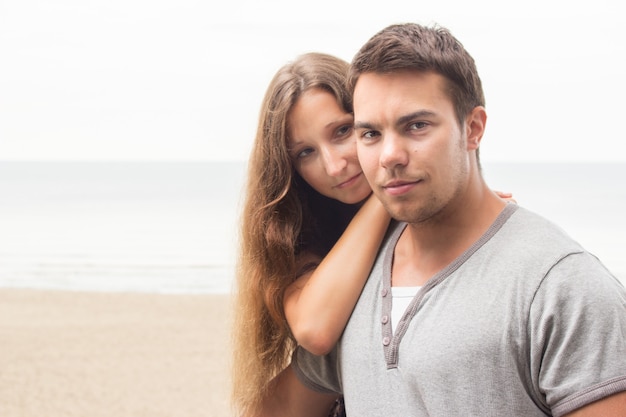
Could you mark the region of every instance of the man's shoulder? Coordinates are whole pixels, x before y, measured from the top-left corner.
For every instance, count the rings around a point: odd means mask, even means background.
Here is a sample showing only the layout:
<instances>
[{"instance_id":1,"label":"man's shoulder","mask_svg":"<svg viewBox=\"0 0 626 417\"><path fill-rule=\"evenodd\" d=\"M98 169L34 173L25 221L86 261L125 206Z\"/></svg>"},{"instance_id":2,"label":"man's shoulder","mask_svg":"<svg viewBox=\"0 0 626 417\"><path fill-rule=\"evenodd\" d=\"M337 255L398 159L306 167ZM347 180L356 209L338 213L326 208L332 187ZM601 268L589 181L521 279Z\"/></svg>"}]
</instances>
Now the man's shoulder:
<instances>
[{"instance_id":1,"label":"man's shoulder","mask_svg":"<svg viewBox=\"0 0 626 417\"><path fill-rule=\"evenodd\" d=\"M535 212L520 206L510 217L502 229L503 237L507 239L512 243L517 242L531 250L548 251L552 250L570 252L583 252L584 249L581 244L571 237L568 232L556 223Z\"/></svg>"},{"instance_id":2,"label":"man's shoulder","mask_svg":"<svg viewBox=\"0 0 626 417\"><path fill-rule=\"evenodd\" d=\"M545 275L551 268L562 260L570 256L586 255L587 251L563 229L553 222L538 214L519 205L506 220L495 234L489 238L483 249L477 253L474 262L480 265L489 264L495 271L499 268L505 268L510 272L516 271L528 278L534 276L539 278Z\"/></svg>"}]
</instances>

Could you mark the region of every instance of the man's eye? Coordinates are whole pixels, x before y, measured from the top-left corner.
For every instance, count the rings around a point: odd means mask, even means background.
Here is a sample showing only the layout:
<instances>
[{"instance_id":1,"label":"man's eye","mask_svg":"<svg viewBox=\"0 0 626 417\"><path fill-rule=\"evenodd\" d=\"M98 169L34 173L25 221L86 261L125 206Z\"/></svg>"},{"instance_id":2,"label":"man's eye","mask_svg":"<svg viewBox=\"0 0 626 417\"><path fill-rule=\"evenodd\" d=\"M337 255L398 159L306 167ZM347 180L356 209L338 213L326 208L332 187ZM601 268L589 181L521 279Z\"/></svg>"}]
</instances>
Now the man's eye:
<instances>
[{"instance_id":1,"label":"man's eye","mask_svg":"<svg viewBox=\"0 0 626 417\"><path fill-rule=\"evenodd\" d=\"M416 122L409 125L409 127L410 130L419 130L423 129L429 125L425 122Z\"/></svg>"},{"instance_id":2,"label":"man's eye","mask_svg":"<svg viewBox=\"0 0 626 417\"><path fill-rule=\"evenodd\" d=\"M378 132L369 130L371 131L366 131L362 132L361 137L361 138L366 139L373 139L377 137L378 136Z\"/></svg>"}]
</instances>

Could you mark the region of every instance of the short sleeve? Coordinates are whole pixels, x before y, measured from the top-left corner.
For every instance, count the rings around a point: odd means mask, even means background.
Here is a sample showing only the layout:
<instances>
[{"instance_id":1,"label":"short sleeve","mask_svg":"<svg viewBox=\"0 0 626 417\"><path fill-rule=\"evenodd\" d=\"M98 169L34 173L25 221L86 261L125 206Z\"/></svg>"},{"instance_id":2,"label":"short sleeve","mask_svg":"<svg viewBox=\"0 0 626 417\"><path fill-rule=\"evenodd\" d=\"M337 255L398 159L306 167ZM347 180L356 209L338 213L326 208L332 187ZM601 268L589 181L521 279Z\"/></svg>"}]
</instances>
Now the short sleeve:
<instances>
[{"instance_id":1,"label":"short sleeve","mask_svg":"<svg viewBox=\"0 0 626 417\"><path fill-rule=\"evenodd\" d=\"M553 415L561 416L592 402L622 391L626 391L626 292L623 285L591 254L584 252L569 255L558 262L546 275L536 292L529 314L530 354L530 369L533 386L537 396L545 399L545 406L552 410Z\"/></svg>"},{"instance_id":2,"label":"short sleeve","mask_svg":"<svg viewBox=\"0 0 626 417\"><path fill-rule=\"evenodd\" d=\"M292 357L292 366L299 380L307 387L318 392L340 394L342 393L339 372L337 356L337 346L331 352L326 355L316 356L301 347L297 347Z\"/></svg>"}]
</instances>

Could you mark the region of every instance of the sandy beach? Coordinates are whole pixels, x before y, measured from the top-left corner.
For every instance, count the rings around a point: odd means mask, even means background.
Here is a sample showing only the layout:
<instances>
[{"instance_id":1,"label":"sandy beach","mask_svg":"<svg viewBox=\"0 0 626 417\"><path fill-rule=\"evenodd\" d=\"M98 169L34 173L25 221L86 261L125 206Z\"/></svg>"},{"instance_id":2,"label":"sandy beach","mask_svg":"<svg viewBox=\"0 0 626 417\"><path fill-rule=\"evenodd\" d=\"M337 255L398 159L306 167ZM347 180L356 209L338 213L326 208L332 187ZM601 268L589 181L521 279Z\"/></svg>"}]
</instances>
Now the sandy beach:
<instances>
[{"instance_id":1,"label":"sandy beach","mask_svg":"<svg viewBox=\"0 0 626 417\"><path fill-rule=\"evenodd\" d=\"M61 417L70 416L93 417L155 416L214 417L230 415L228 403L229 379L230 308L228 295L172 295L125 293L97 293L1 289L0 294L0 417Z\"/></svg>"}]
</instances>

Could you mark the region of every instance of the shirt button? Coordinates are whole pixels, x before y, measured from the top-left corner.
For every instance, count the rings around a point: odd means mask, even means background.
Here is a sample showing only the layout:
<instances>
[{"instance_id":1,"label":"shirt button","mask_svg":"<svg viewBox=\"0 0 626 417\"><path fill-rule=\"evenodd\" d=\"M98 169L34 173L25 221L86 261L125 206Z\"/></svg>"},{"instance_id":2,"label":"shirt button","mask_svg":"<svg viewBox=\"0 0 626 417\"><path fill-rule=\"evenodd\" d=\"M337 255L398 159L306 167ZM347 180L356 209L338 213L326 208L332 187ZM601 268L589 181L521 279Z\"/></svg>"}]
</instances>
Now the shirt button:
<instances>
[{"instance_id":1,"label":"shirt button","mask_svg":"<svg viewBox=\"0 0 626 417\"><path fill-rule=\"evenodd\" d=\"M384 346L388 346L390 343L390 338L388 337L384 337L382 341Z\"/></svg>"},{"instance_id":2,"label":"shirt button","mask_svg":"<svg viewBox=\"0 0 626 417\"><path fill-rule=\"evenodd\" d=\"M381 320L382 324L387 324L389 320L389 317L386 315L384 315Z\"/></svg>"},{"instance_id":3,"label":"shirt button","mask_svg":"<svg viewBox=\"0 0 626 417\"><path fill-rule=\"evenodd\" d=\"M388 293L388 292L387 288L383 288L381 292L383 297L386 297Z\"/></svg>"}]
</instances>

